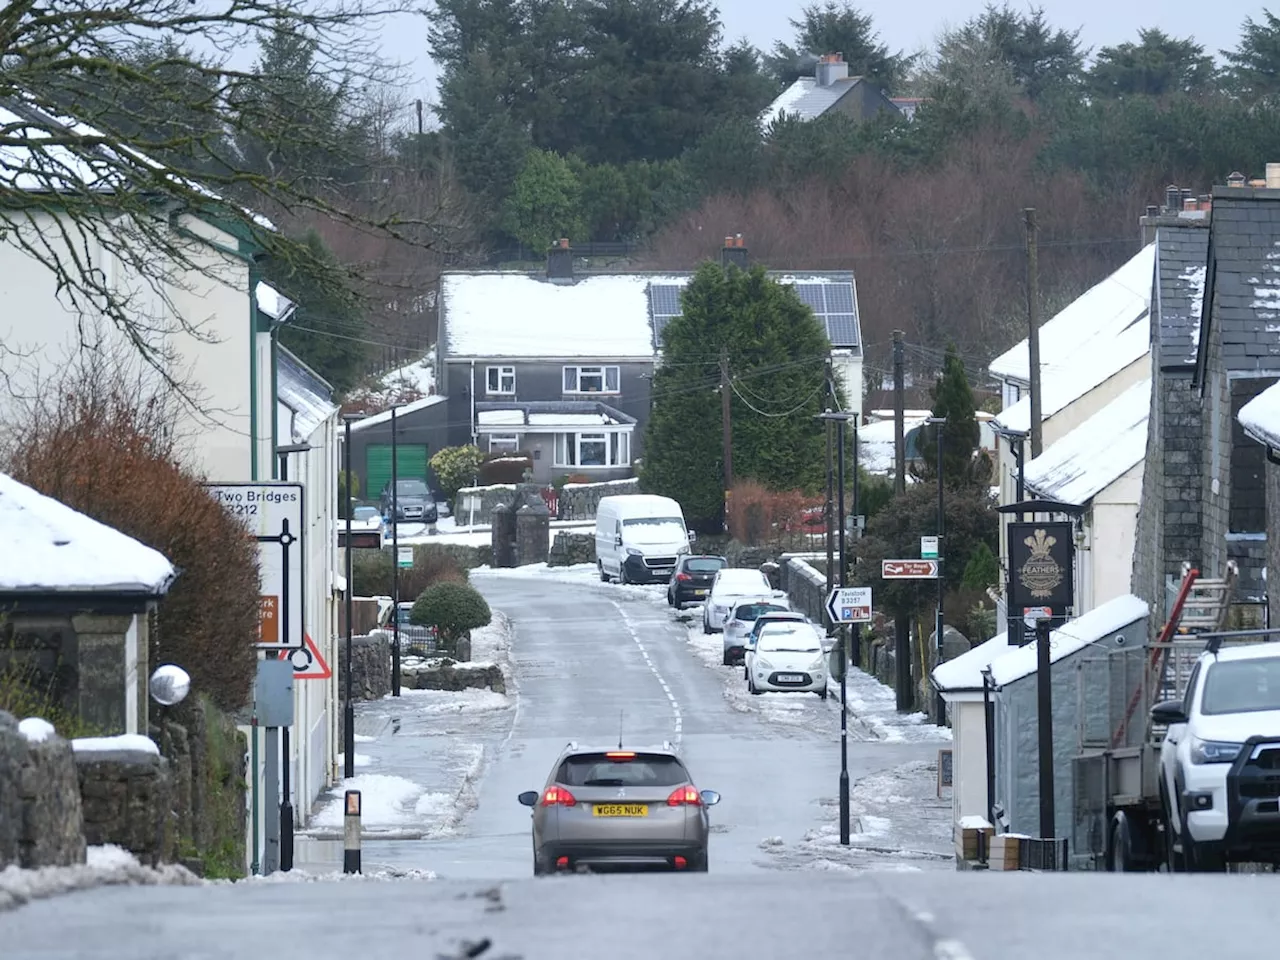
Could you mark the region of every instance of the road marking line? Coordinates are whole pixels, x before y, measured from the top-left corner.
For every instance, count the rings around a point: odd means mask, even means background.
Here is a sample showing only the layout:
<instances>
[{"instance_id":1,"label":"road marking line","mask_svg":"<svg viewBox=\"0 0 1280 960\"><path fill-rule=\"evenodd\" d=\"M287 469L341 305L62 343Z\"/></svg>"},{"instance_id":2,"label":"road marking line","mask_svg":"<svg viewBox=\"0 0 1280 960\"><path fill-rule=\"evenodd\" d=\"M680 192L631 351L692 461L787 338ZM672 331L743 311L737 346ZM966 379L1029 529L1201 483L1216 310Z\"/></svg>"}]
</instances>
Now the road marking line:
<instances>
[{"instance_id":1,"label":"road marking line","mask_svg":"<svg viewBox=\"0 0 1280 960\"><path fill-rule=\"evenodd\" d=\"M645 645L638 632L636 626L628 616L623 607L616 601L611 601L618 611L627 629L638 648L645 662L659 683L669 701L673 714L674 736L673 743L677 748L681 745L683 722L681 708L669 685L650 657Z\"/></svg>"}]
</instances>

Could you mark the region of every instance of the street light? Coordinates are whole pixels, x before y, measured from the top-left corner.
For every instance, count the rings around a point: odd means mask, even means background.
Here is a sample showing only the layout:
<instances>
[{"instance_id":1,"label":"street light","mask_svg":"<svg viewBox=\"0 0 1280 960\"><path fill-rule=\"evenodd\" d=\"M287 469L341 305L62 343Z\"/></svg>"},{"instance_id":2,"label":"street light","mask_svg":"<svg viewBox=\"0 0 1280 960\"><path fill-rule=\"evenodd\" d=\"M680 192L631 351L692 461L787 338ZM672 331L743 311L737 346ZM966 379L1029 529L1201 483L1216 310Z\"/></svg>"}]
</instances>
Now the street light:
<instances>
[{"instance_id":1,"label":"street light","mask_svg":"<svg viewBox=\"0 0 1280 960\"><path fill-rule=\"evenodd\" d=\"M928 417L925 422L935 426L936 440L937 508L938 569L937 574L937 584L936 635L935 640L938 664L943 661L944 611L944 600L945 592L943 539L944 533L944 494L943 473L944 427L948 421L946 417ZM936 693L936 724L941 727L946 725L945 701L940 690Z\"/></svg>"},{"instance_id":2,"label":"street light","mask_svg":"<svg viewBox=\"0 0 1280 960\"><path fill-rule=\"evenodd\" d=\"M282 725L280 729L281 741L281 763L282 795L279 808L280 840L280 869L285 872L292 870L294 854L294 812L291 800L291 762L290 725ZM288 482L288 455L309 452L313 447L307 443L277 446L276 451L279 461L279 475L281 481Z\"/></svg>"},{"instance_id":3,"label":"street light","mask_svg":"<svg viewBox=\"0 0 1280 960\"><path fill-rule=\"evenodd\" d=\"M361 419L360 415L348 414L343 416L345 429L344 446L344 503L346 535L345 540L345 602L346 628L344 722L344 779L354 778L355 734L352 674L353 630L353 586L352 515L351 428L353 421Z\"/></svg>"},{"instance_id":4,"label":"street light","mask_svg":"<svg viewBox=\"0 0 1280 960\"><path fill-rule=\"evenodd\" d=\"M849 662L847 639L847 630L842 626L840 630L839 650L842 665L840 679L841 733L841 768L839 778L840 829L840 843L846 846L850 845L850 786L848 766L847 733L847 674ZM839 522L838 570L838 586L844 588L846 573L846 514L844 498L845 471L845 422L856 418L856 414L836 413L828 409L816 418L820 420L837 424L837 473ZM860 632L860 624L853 624L854 632Z\"/></svg>"}]
</instances>

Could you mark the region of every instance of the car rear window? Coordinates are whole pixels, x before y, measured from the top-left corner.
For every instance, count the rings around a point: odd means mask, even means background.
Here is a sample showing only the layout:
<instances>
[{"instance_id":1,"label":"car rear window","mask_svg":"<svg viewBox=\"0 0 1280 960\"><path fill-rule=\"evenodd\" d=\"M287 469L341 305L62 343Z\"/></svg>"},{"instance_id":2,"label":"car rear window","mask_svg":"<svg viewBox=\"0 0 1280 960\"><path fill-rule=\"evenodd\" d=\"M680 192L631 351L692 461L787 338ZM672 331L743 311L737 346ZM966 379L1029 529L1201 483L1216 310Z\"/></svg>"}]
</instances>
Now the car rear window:
<instances>
[{"instance_id":1,"label":"car rear window","mask_svg":"<svg viewBox=\"0 0 1280 960\"><path fill-rule=\"evenodd\" d=\"M556 781L570 787L647 786L675 786L689 781L688 773L679 760L669 755L636 753L632 759L611 758L607 753L593 753L573 756L566 759L557 772Z\"/></svg>"},{"instance_id":2,"label":"car rear window","mask_svg":"<svg viewBox=\"0 0 1280 960\"><path fill-rule=\"evenodd\" d=\"M743 621L754 621L764 614L772 612L785 612L785 608L774 604L759 603L761 604L744 604L737 607L736 618Z\"/></svg>"},{"instance_id":3,"label":"car rear window","mask_svg":"<svg viewBox=\"0 0 1280 960\"><path fill-rule=\"evenodd\" d=\"M684 568L692 572L709 573L713 573L719 570L726 565L724 561L717 558L695 558L687 561Z\"/></svg>"}]
</instances>

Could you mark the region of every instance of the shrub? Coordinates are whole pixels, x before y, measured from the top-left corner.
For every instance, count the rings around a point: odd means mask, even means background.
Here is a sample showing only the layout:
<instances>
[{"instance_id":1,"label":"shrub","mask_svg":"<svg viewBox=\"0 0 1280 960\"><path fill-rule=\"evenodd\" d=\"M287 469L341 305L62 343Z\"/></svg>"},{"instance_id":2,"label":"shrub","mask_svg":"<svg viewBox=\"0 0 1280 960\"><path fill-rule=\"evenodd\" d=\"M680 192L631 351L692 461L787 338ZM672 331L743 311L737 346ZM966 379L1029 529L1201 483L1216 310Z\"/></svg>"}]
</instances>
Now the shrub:
<instances>
[{"instance_id":1,"label":"shrub","mask_svg":"<svg viewBox=\"0 0 1280 960\"><path fill-rule=\"evenodd\" d=\"M399 594L401 598L415 598L431 585L438 582L467 583L467 573L455 553L431 546L414 547L414 566L399 571ZM394 559L389 550L371 551L356 552L352 564L354 595L364 597L393 595Z\"/></svg>"},{"instance_id":2,"label":"shrub","mask_svg":"<svg viewBox=\"0 0 1280 960\"><path fill-rule=\"evenodd\" d=\"M410 615L411 624L435 627L441 640L447 643L453 643L469 634L471 630L487 625L491 622L491 611L483 596L468 584L453 582L439 582L426 589L415 602Z\"/></svg>"},{"instance_id":3,"label":"shrub","mask_svg":"<svg viewBox=\"0 0 1280 960\"><path fill-rule=\"evenodd\" d=\"M477 473L479 486L487 486L501 484L516 484L524 482L526 472L533 469L533 461L531 455L524 453L490 456L479 466Z\"/></svg>"},{"instance_id":4,"label":"shrub","mask_svg":"<svg viewBox=\"0 0 1280 960\"><path fill-rule=\"evenodd\" d=\"M430 465L441 491L447 499L452 500L457 494L459 490L474 483L484 456L475 445L442 448L430 459Z\"/></svg>"},{"instance_id":5,"label":"shrub","mask_svg":"<svg viewBox=\"0 0 1280 960\"><path fill-rule=\"evenodd\" d=\"M190 672L194 689L207 694L223 709L236 710L247 702L256 667L260 587L257 544L238 520L222 509L195 473L181 465L173 436L178 413L167 397L132 383L114 364L109 370L78 366L65 373L63 382L41 392L49 401L35 401L18 414L5 460L14 478L163 553L181 573L159 605L149 651L150 663L175 662Z\"/></svg>"},{"instance_id":6,"label":"shrub","mask_svg":"<svg viewBox=\"0 0 1280 960\"><path fill-rule=\"evenodd\" d=\"M742 481L733 486L729 500L728 519L729 532L733 539L747 546L758 546L776 541L785 534L789 538L805 536L805 511L815 505L821 506L821 502L796 491L774 492L754 481Z\"/></svg>"},{"instance_id":7,"label":"shrub","mask_svg":"<svg viewBox=\"0 0 1280 960\"><path fill-rule=\"evenodd\" d=\"M1001 569L998 561L988 545L980 541L973 550L964 569L962 581L966 588L981 590L998 585L1001 573Z\"/></svg>"}]
</instances>

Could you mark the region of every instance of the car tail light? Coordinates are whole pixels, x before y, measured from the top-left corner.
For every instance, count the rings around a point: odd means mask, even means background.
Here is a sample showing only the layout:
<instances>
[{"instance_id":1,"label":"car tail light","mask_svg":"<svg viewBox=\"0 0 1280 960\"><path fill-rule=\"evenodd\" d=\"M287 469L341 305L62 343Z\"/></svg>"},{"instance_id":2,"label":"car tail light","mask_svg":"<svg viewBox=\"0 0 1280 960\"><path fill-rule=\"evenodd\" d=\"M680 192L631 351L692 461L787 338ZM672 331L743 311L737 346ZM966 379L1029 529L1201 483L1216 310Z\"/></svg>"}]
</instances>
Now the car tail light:
<instances>
[{"instance_id":1,"label":"car tail light","mask_svg":"<svg viewBox=\"0 0 1280 960\"><path fill-rule=\"evenodd\" d=\"M681 856L674 856L674 865L676 869L684 869L687 865L687 859Z\"/></svg>"},{"instance_id":2,"label":"car tail light","mask_svg":"<svg viewBox=\"0 0 1280 960\"><path fill-rule=\"evenodd\" d=\"M569 807L576 805L576 800L572 794L565 788L558 786L551 786L546 789L542 798L541 802L543 806L551 806L559 804Z\"/></svg>"},{"instance_id":3,"label":"car tail light","mask_svg":"<svg viewBox=\"0 0 1280 960\"><path fill-rule=\"evenodd\" d=\"M693 805L701 805L702 801L698 790L694 787L690 785L679 787L670 794L667 800L668 806Z\"/></svg>"},{"instance_id":4,"label":"car tail light","mask_svg":"<svg viewBox=\"0 0 1280 960\"><path fill-rule=\"evenodd\" d=\"M606 753L606 758L612 761L629 761L635 759L636 753L629 751L611 751Z\"/></svg>"},{"instance_id":5,"label":"car tail light","mask_svg":"<svg viewBox=\"0 0 1280 960\"><path fill-rule=\"evenodd\" d=\"M676 581L688 581L692 579L691 575L681 572L676 575Z\"/></svg>"},{"instance_id":6,"label":"car tail light","mask_svg":"<svg viewBox=\"0 0 1280 960\"><path fill-rule=\"evenodd\" d=\"M556 864L557 868L564 869L568 867L569 863L569 858L566 856L562 856L557 859Z\"/></svg>"}]
</instances>

